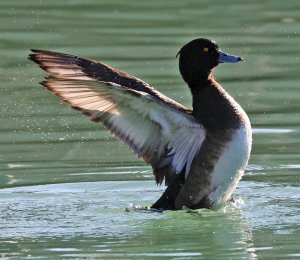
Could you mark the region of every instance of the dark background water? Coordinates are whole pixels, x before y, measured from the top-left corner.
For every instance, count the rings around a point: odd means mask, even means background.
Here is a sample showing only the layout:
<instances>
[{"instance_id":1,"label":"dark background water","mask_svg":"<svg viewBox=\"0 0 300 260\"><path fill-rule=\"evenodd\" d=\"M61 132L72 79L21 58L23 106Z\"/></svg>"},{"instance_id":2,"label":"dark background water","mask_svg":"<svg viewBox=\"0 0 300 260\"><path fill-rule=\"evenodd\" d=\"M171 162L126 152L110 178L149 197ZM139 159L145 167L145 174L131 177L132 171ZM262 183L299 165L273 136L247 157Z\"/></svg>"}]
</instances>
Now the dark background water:
<instances>
[{"instance_id":1,"label":"dark background water","mask_svg":"<svg viewBox=\"0 0 300 260\"><path fill-rule=\"evenodd\" d=\"M263 257L300 258L299 157L299 111L300 105L299 76L299 13L300 3L293 1L195 1L92 1L0 1L0 8L0 81L1 126L0 130L0 256L70 258L202 258L258 258ZM247 171L235 194L238 198L240 208L229 206L219 212L201 210L191 214L185 211L156 214L125 212L130 203L149 205L158 198L165 187L155 187L150 167L144 164L123 145L114 139L99 125L92 123L79 113L62 104L52 95L37 84L45 74L26 59L31 47L65 52L101 60L137 76L150 83L165 94L186 106L191 107L191 96L179 74L175 55L183 44L197 37L208 37L217 41L222 50L244 57L245 63L222 65L215 71L216 78L231 95L239 102L249 115L253 128L253 150Z\"/></svg>"}]
</instances>

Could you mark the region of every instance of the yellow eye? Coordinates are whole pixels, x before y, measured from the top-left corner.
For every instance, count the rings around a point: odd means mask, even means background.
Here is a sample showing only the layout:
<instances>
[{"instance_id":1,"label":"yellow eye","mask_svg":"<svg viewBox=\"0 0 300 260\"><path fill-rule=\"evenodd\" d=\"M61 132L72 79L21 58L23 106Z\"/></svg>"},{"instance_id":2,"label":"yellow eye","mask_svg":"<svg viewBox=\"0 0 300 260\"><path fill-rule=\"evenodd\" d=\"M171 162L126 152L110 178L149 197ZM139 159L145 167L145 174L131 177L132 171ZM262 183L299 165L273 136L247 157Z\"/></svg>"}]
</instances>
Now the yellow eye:
<instances>
[{"instance_id":1,"label":"yellow eye","mask_svg":"<svg viewBox=\"0 0 300 260\"><path fill-rule=\"evenodd\" d=\"M209 48L205 47L203 50L204 52L208 52Z\"/></svg>"}]
</instances>

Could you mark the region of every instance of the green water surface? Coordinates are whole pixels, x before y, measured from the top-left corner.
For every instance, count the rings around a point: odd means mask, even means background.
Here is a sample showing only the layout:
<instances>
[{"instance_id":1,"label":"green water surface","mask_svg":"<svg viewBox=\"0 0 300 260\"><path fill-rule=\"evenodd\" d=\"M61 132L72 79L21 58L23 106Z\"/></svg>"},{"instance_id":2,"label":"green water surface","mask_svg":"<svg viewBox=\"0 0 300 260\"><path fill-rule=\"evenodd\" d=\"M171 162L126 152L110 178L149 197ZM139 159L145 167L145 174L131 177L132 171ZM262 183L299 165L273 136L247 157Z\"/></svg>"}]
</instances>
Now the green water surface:
<instances>
[{"instance_id":1,"label":"green water surface","mask_svg":"<svg viewBox=\"0 0 300 260\"><path fill-rule=\"evenodd\" d=\"M152 259L295 259L300 258L300 140L300 57L300 2L291 0L283 1L235 1L209 0L167 1L156 0L148 1L95 0L83 1L15 1L1 0L0 5L0 100L1 108L0 147L0 257L20 259ZM215 72L215 77L232 96L239 102L248 114L253 127L253 151L245 174L235 193L237 205L229 205L217 212L206 210L153 213L125 211L131 204L150 205L160 196L164 187L156 187L150 167L140 160L125 146L110 136L100 125L92 123L82 115L62 104L52 95L38 84L45 74L26 58L31 47L64 52L101 60L135 75L149 83L165 94L186 106L191 107L191 96L178 71L178 60L174 57L182 45L197 37L207 37L216 40L223 51L242 56L246 62L236 64L220 65Z\"/></svg>"}]
</instances>

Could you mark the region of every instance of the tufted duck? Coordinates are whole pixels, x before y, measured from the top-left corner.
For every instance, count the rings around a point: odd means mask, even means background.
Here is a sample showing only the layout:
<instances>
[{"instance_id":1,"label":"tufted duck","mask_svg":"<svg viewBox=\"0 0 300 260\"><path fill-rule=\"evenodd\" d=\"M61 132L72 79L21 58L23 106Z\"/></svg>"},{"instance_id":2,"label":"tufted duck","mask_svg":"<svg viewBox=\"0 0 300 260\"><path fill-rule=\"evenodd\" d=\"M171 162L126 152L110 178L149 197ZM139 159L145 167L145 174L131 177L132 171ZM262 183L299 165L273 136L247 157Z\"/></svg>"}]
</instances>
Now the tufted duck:
<instances>
[{"instance_id":1,"label":"tufted duck","mask_svg":"<svg viewBox=\"0 0 300 260\"><path fill-rule=\"evenodd\" d=\"M140 157L146 162L151 164L157 184L161 184L165 180L167 188L161 197L150 208L164 210L168 209L177 210L185 206L192 209L203 208L218 209L230 198L243 174L250 155L252 138L250 122L246 114L240 106L215 80L212 74L214 68L220 63L242 61L240 57L229 55L221 51L215 42L204 38L199 38L188 43L178 52L180 73L190 89L193 99L193 110L188 109L157 91L150 85L142 80L104 63L67 54L33 49L28 58L35 62L44 70L51 73L41 84L71 106L89 117L93 122L100 122L115 136L125 143Z\"/></svg>"}]
</instances>

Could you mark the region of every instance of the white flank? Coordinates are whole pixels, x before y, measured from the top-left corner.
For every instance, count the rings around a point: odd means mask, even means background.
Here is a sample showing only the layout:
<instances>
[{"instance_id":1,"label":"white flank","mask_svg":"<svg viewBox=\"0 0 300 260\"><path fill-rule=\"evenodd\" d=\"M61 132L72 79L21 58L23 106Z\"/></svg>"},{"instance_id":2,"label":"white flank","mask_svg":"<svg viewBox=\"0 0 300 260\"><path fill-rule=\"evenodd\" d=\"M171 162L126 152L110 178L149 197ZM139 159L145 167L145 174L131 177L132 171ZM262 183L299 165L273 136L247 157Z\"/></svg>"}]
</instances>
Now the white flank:
<instances>
[{"instance_id":1,"label":"white flank","mask_svg":"<svg viewBox=\"0 0 300 260\"><path fill-rule=\"evenodd\" d=\"M215 166L212 174L211 185L211 190L213 190L209 195L209 200L213 202L213 208L215 209L221 206L229 199L231 195L235 190L243 174L248 162L250 155L252 139L252 135L251 130L250 123L247 122L246 125L237 130L234 134L231 141L227 146L222 155L217 162Z\"/></svg>"}]
</instances>

